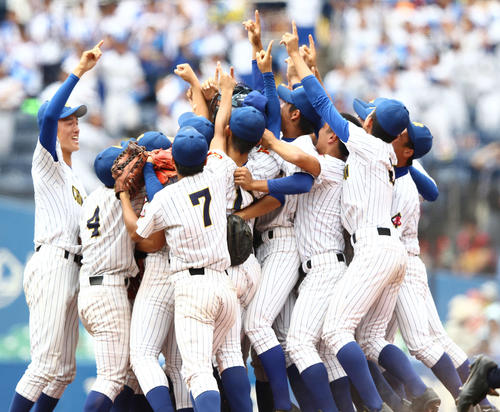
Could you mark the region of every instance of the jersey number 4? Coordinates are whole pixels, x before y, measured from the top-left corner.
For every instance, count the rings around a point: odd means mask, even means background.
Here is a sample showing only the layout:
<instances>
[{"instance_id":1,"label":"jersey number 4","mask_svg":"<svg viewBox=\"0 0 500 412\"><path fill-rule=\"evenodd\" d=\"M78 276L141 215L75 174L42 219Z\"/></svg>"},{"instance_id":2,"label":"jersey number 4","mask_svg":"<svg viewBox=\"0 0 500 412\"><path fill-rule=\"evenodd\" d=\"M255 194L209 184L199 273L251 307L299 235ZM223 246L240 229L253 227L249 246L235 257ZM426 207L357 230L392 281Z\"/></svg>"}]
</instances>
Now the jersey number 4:
<instances>
[{"instance_id":1,"label":"jersey number 4","mask_svg":"<svg viewBox=\"0 0 500 412\"><path fill-rule=\"evenodd\" d=\"M99 230L100 225L99 218L99 206L97 206L92 217L88 220L87 221L87 229L92 230L91 237L96 237L100 235Z\"/></svg>"},{"instance_id":2,"label":"jersey number 4","mask_svg":"<svg viewBox=\"0 0 500 412\"><path fill-rule=\"evenodd\" d=\"M208 187L201 190L193 193L189 195L191 201L194 207L200 204L200 198L204 198L203 212L204 226L207 227L212 224L210 217L209 209L211 200L211 195Z\"/></svg>"}]
</instances>

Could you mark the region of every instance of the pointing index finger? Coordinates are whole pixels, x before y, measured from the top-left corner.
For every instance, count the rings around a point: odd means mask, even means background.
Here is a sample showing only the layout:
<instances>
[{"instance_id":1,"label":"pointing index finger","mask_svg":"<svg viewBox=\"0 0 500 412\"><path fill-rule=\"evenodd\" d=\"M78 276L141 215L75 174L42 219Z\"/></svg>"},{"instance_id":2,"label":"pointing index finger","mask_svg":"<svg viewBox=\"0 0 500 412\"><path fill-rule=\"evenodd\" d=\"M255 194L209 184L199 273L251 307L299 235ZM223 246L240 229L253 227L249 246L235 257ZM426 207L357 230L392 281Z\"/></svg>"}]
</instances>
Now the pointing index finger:
<instances>
[{"instance_id":1,"label":"pointing index finger","mask_svg":"<svg viewBox=\"0 0 500 412\"><path fill-rule=\"evenodd\" d=\"M295 21L292 21L292 33L294 36L298 36L297 31L297 29Z\"/></svg>"},{"instance_id":2,"label":"pointing index finger","mask_svg":"<svg viewBox=\"0 0 500 412\"><path fill-rule=\"evenodd\" d=\"M274 40L271 40L269 43L266 51L266 55L269 55L271 53Z\"/></svg>"}]
</instances>

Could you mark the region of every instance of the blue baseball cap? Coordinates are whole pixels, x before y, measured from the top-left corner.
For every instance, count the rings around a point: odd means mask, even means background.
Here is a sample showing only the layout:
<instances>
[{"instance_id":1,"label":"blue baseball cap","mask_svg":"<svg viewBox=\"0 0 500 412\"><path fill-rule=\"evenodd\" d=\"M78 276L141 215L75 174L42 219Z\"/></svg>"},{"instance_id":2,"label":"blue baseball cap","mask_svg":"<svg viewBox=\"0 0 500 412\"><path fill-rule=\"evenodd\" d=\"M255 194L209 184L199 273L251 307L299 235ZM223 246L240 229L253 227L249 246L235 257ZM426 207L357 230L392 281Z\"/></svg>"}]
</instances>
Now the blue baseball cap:
<instances>
[{"instance_id":1,"label":"blue baseball cap","mask_svg":"<svg viewBox=\"0 0 500 412\"><path fill-rule=\"evenodd\" d=\"M322 118L318 114L310 102L302 85L292 90L289 89L283 85L279 85L277 91L280 98L286 102L290 103L296 106L300 111L302 115L314 125L315 130L319 130L323 124Z\"/></svg>"},{"instance_id":2,"label":"blue baseball cap","mask_svg":"<svg viewBox=\"0 0 500 412\"><path fill-rule=\"evenodd\" d=\"M205 162L208 150L208 144L205 137L194 128L190 126L187 126L179 129L174 139L172 147L172 155L175 162L183 166L190 167L197 166Z\"/></svg>"},{"instance_id":3,"label":"blue baseball cap","mask_svg":"<svg viewBox=\"0 0 500 412\"><path fill-rule=\"evenodd\" d=\"M391 136L397 136L408 127L409 122L409 113L405 106L399 101L392 99L382 98L378 98L373 101L368 103L356 98L353 103L353 108L363 121L375 108L376 110L377 120L383 130Z\"/></svg>"},{"instance_id":4,"label":"blue baseball cap","mask_svg":"<svg viewBox=\"0 0 500 412\"><path fill-rule=\"evenodd\" d=\"M245 107L236 108L232 110L231 116L229 124L232 133L243 140L254 143L256 143L261 139L266 127L266 121L263 114L253 106L243 106Z\"/></svg>"},{"instance_id":5,"label":"blue baseball cap","mask_svg":"<svg viewBox=\"0 0 500 412\"><path fill-rule=\"evenodd\" d=\"M214 135L214 124L204 117L203 116L199 116L192 112L186 112L181 115L178 119L178 123L180 128L190 126L194 128L205 137L209 145Z\"/></svg>"},{"instance_id":6,"label":"blue baseball cap","mask_svg":"<svg viewBox=\"0 0 500 412\"><path fill-rule=\"evenodd\" d=\"M119 146L113 146L105 149L98 154L95 159L94 164L94 169L96 174L99 179L105 186L109 188L113 188L115 183L111 173L111 169L115 160L118 156L123 150L123 148Z\"/></svg>"},{"instance_id":7,"label":"blue baseball cap","mask_svg":"<svg viewBox=\"0 0 500 412\"><path fill-rule=\"evenodd\" d=\"M171 147L171 143L169 139L161 132L157 131L147 131L139 136L137 139L137 144L145 147L147 151L150 151L158 149L167 149ZM128 144L128 141L126 141L125 148Z\"/></svg>"},{"instance_id":8,"label":"blue baseball cap","mask_svg":"<svg viewBox=\"0 0 500 412\"><path fill-rule=\"evenodd\" d=\"M413 158L416 159L423 157L427 153L429 152L432 147L433 136L430 131L426 126L421 123L415 122L410 122L407 129L409 137L412 142L414 147L414 151Z\"/></svg>"},{"instance_id":9,"label":"blue baseball cap","mask_svg":"<svg viewBox=\"0 0 500 412\"><path fill-rule=\"evenodd\" d=\"M64 107L58 119L63 119L74 114L78 117L84 116L87 112L87 108L85 105L75 106L76 107L64 106ZM41 129L42 124L46 110L49 104L49 101L45 101L40 107L37 114L37 120L39 129Z\"/></svg>"},{"instance_id":10,"label":"blue baseball cap","mask_svg":"<svg viewBox=\"0 0 500 412\"><path fill-rule=\"evenodd\" d=\"M251 106L255 108L261 112L262 114L266 115L266 108L268 101L267 97L265 96L261 93L255 90L253 90L244 98L242 106Z\"/></svg>"}]
</instances>

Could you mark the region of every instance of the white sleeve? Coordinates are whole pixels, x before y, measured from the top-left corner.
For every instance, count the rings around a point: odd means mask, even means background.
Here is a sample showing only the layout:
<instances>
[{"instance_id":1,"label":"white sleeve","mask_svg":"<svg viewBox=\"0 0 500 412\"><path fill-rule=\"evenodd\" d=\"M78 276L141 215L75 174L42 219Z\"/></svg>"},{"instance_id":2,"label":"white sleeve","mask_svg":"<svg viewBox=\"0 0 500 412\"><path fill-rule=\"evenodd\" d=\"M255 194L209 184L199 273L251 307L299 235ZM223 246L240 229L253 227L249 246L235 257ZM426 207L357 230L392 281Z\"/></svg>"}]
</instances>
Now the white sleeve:
<instances>
[{"instance_id":1,"label":"white sleeve","mask_svg":"<svg viewBox=\"0 0 500 412\"><path fill-rule=\"evenodd\" d=\"M319 156L318 158L320 163L321 169L320 173L315 180L315 184L320 184L325 181L336 183L342 183L344 177L344 173L345 163L339 159L334 158L329 156Z\"/></svg>"},{"instance_id":2,"label":"white sleeve","mask_svg":"<svg viewBox=\"0 0 500 412\"><path fill-rule=\"evenodd\" d=\"M151 234L164 229L168 226L164 215L162 206L161 201L162 196L156 195L150 204L149 203L147 208L143 209L143 215L138 219L137 224L137 228L136 232L140 237L146 238L150 236Z\"/></svg>"},{"instance_id":3,"label":"white sleeve","mask_svg":"<svg viewBox=\"0 0 500 412\"><path fill-rule=\"evenodd\" d=\"M58 158L56 162L52 156L38 140L34 153L32 165L33 169L33 175L34 185L39 184L55 184L60 185L64 183L64 173L60 161L62 158L62 154L60 150L58 150L58 143L56 143L56 151Z\"/></svg>"},{"instance_id":4,"label":"white sleeve","mask_svg":"<svg viewBox=\"0 0 500 412\"><path fill-rule=\"evenodd\" d=\"M388 144L383 141L365 132L363 128L357 126L349 121L349 137L345 144L348 150L355 152L362 157L368 160L372 160L376 156L380 149L381 144Z\"/></svg>"}]
</instances>

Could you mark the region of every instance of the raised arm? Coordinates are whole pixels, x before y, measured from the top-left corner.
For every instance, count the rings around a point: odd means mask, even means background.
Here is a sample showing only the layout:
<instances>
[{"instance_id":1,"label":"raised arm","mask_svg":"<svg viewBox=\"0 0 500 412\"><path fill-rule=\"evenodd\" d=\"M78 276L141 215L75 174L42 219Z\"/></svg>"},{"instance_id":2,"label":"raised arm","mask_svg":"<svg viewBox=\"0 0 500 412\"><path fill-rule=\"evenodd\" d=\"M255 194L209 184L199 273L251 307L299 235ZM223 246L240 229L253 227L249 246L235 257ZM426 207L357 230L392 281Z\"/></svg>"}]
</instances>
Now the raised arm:
<instances>
[{"instance_id":1,"label":"raised arm","mask_svg":"<svg viewBox=\"0 0 500 412\"><path fill-rule=\"evenodd\" d=\"M266 51L262 50L256 54L256 59L260 70L263 74L264 84L264 93L268 100L267 107L267 128L278 137L280 136L281 126L281 115L280 110L281 110L274 77L272 70L272 58L271 54L273 42L271 40Z\"/></svg>"},{"instance_id":2,"label":"raised arm","mask_svg":"<svg viewBox=\"0 0 500 412\"><path fill-rule=\"evenodd\" d=\"M309 100L317 112L330 126L335 133L344 143L347 142L349 135L348 121L342 117L335 107L327 94L319 82L300 55L298 44L298 37L295 22L292 22L292 33L285 33L282 38L281 43L285 45L288 53L294 64L298 75L307 94Z\"/></svg>"},{"instance_id":3,"label":"raised arm","mask_svg":"<svg viewBox=\"0 0 500 412\"><path fill-rule=\"evenodd\" d=\"M229 122L232 106L232 95L236 82L233 76L224 72L218 62L218 80L221 97L219 109L215 120L214 131L214 137L210 144L210 150L221 150L226 151L226 146L225 129Z\"/></svg>"},{"instance_id":4,"label":"raised arm","mask_svg":"<svg viewBox=\"0 0 500 412\"><path fill-rule=\"evenodd\" d=\"M420 194L425 200L430 201L435 201L439 195L439 191L437 186L434 180L429 176L425 170L418 161L414 161L412 166L409 167L409 171L412 178L415 183Z\"/></svg>"},{"instance_id":5,"label":"raised arm","mask_svg":"<svg viewBox=\"0 0 500 412\"><path fill-rule=\"evenodd\" d=\"M58 90L48 104L43 116L40 126L40 142L45 149L50 153L55 161L57 161L56 149L58 119L73 89L82 75L94 67L102 54L101 47L103 43L102 39L94 48L83 52L78 64Z\"/></svg>"},{"instance_id":6,"label":"raised arm","mask_svg":"<svg viewBox=\"0 0 500 412\"><path fill-rule=\"evenodd\" d=\"M261 71L258 66L257 62L255 58L256 54L260 52L263 48L261 37L261 29L260 16L258 10L255 10L255 21L251 20L252 19L247 20L242 23L246 30L248 34L248 38L252 46L252 57L253 55L252 65L253 89L258 90L264 90L264 82L263 77Z\"/></svg>"},{"instance_id":7,"label":"raised arm","mask_svg":"<svg viewBox=\"0 0 500 412\"><path fill-rule=\"evenodd\" d=\"M178 64L174 72L174 73L190 84L191 89L192 97L193 110L196 115L202 116L210 120L209 117L209 112L200 82L190 65L188 63Z\"/></svg>"}]
</instances>

